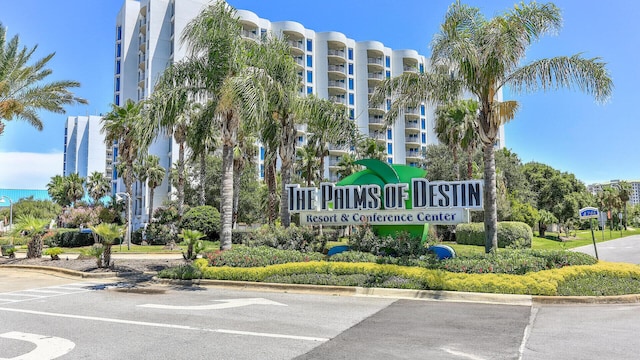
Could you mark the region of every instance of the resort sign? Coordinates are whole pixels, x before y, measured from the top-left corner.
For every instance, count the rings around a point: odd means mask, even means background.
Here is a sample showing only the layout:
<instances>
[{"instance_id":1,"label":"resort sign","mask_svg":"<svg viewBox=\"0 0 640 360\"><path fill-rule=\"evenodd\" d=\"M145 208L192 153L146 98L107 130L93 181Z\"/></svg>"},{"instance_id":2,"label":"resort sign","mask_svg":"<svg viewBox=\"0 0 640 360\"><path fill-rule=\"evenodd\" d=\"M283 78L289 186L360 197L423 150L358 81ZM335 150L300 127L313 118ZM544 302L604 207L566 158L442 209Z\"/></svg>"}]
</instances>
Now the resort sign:
<instances>
[{"instance_id":1,"label":"resort sign","mask_svg":"<svg viewBox=\"0 0 640 360\"><path fill-rule=\"evenodd\" d=\"M372 159L365 159L355 162L366 167L363 171L350 175L336 184L330 183L321 183L319 187L301 187L297 184L290 184L286 186L288 193L288 206L290 213L300 213L300 223L308 225L343 225L366 224L378 226L392 225L394 230L412 230L406 225L417 225L421 233L425 224L451 225L468 221L468 210L481 210L483 206L483 180L457 181L429 181L425 178L426 170L404 165L390 165L381 161Z\"/></svg>"}]
</instances>

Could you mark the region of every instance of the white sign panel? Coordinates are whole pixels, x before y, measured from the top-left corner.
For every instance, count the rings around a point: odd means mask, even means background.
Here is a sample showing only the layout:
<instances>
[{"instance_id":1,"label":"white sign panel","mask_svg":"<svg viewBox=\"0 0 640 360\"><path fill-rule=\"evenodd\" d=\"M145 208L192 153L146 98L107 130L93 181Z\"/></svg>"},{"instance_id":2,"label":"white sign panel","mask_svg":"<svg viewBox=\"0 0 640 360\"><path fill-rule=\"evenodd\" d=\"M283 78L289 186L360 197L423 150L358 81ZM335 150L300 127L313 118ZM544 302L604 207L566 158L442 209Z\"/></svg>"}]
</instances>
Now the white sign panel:
<instances>
[{"instance_id":1,"label":"white sign panel","mask_svg":"<svg viewBox=\"0 0 640 360\"><path fill-rule=\"evenodd\" d=\"M396 225L400 224L411 225L421 225L426 223L438 225L452 225L464 222L468 222L467 215L467 210L458 208L451 208L447 209L424 209L416 210L412 209L400 210L364 211L344 211L336 210L305 212L300 212L300 223L303 225L330 225L334 226L366 224L373 225Z\"/></svg>"}]
</instances>

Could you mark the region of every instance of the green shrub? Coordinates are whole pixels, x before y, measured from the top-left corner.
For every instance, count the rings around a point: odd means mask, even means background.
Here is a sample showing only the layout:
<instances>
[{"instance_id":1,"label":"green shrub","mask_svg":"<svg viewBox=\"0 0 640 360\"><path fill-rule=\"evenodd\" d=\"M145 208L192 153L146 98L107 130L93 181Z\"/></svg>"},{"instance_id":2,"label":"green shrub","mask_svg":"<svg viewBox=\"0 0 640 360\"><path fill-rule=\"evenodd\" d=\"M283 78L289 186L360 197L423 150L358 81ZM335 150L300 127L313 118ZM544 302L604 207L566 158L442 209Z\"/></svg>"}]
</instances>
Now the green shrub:
<instances>
[{"instance_id":1,"label":"green shrub","mask_svg":"<svg viewBox=\"0 0 640 360\"><path fill-rule=\"evenodd\" d=\"M375 235L369 226L358 226L349 238L349 245L352 250L372 253L373 255L411 258L417 258L427 253L427 249L422 243L420 238L412 236L407 232L397 232L392 236L379 237Z\"/></svg>"},{"instance_id":2,"label":"green shrub","mask_svg":"<svg viewBox=\"0 0 640 360\"><path fill-rule=\"evenodd\" d=\"M161 270L158 274L159 277L163 278L183 280L189 280L202 278L202 273L200 269L190 264L182 265L175 267Z\"/></svg>"},{"instance_id":3,"label":"green shrub","mask_svg":"<svg viewBox=\"0 0 640 360\"><path fill-rule=\"evenodd\" d=\"M560 268L567 266L588 265L596 264L597 260L590 255L560 250L505 250L492 254L479 254L467 257L457 257L439 262L429 263L428 267L440 269L452 272L469 273L483 273L512 274L521 275L530 272L534 272L551 269Z\"/></svg>"},{"instance_id":4,"label":"green shrub","mask_svg":"<svg viewBox=\"0 0 640 360\"><path fill-rule=\"evenodd\" d=\"M370 253L358 251L353 251L349 250L333 255L328 258L329 261L342 262L376 262L377 256Z\"/></svg>"},{"instance_id":5,"label":"green shrub","mask_svg":"<svg viewBox=\"0 0 640 360\"><path fill-rule=\"evenodd\" d=\"M168 224L162 224L157 222L153 222L148 224L146 230L146 240L149 245L164 245L176 240L177 236L177 231L174 225Z\"/></svg>"},{"instance_id":6,"label":"green shrub","mask_svg":"<svg viewBox=\"0 0 640 360\"><path fill-rule=\"evenodd\" d=\"M50 256L52 260L57 260L59 259L59 255L63 253L63 251L61 248L57 247L52 247L54 248L49 248L44 250L43 253L44 255L48 255Z\"/></svg>"},{"instance_id":7,"label":"green shrub","mask_svg":"<svg viewBox=\"0 0 640 360\"><path fill-rule=\"evenodd\" d=\"M220 219L220 215L217 209L212 206L204 205L206 206L199 206L191 208L184 214L179 225L180 229L196 230L201 232L206 235L206 239L211 240L215 240L219 238L220 227L221 223Z\"/></svg>"},{"instance_id":8,"label":"green shrub","mask_svg":"<svg viewBox=\"0 0 640 360\"><path fill-rule=\"evenodd\" d=\"M95 240L92 233L81 233L76 229L58 229L53 236L49 237L45 240L45 244L51 247L63 247L67 248L72 247L80 247L93 245L95 242Z\"/></svg>"},{"instance_id":9,"label":"green shrub","mask_svg":"<svg viewBox=\"0 0 640 360\"><path fill-rule=\"evenodd\" d=\"M301 262L321 260L325 257L319 253L303 253L293 250L283 250L265 246L255 247L248 247L238 246L226 251L217 251L204 254L204 258L208 259L210 266L254 267L258 267L276 264L281 264L293 262Z\"/></svg>"},{"instance_id":10,"label":"green shrub","mask_svg":"<svg viewBox=\"0 0 640 360\"><path fill-rule=\"evenodd\" d=\"M287 228L280 226L264 226L255 231L246 233L244 237L243 244L252 247L265 246L283 250L295 250L306 253L315 252L322 252L326 245L328 239L324 236L320 236L316 235L314 230L310 227L302 226L303 227L292 225Z\"/></svg>"},{"instance_id":11,"label":"green shrub","mask_svg":"<svg viewBox=\"0 0 640 360\"><path fill-rule=\"evenodd\" d=\"M531 248L531 242L533 237L533 233L530 226L524 223L518 222L499 222L497 231L498 245L499 248L504 248L513 244L517 244L522 247ZM464 223L456 225L456 240L457 244L484 246L485 244L484 223Z\"/></svg>"}]
</instances>

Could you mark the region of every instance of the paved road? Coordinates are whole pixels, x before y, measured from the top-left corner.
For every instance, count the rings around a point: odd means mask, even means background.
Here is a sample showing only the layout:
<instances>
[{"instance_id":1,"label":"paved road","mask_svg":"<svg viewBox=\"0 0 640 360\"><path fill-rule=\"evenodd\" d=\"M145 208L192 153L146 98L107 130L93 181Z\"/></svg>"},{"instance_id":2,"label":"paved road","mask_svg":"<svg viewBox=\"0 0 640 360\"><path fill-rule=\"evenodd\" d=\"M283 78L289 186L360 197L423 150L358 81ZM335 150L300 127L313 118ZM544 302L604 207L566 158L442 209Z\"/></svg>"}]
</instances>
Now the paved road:
<instances>
[{"instance_id":1,"label":"paved road","mask_svg":"<svg viewBox=\"0 0 640 360\"><path fill-rule=\"evenodd\" d=\"M186 287L139 284L135 286L117 279L82 281L75 279L50 278L53 283L43 283L16 291L0 293L0 355L4 359L26 359L25 353L36 359L148 359L400 359L521 359L525 360L552 359L637 359L637 350L640 346L640 305L590 305L568 306L513 305L396 299L392 298L335 296L273 292L243 291L209 287ZM13 276L8 269L0 269L1 283ZM38 273L35 277L46 280L50 275Z\"/></svg>"},{"instance_id":2,"label":"paved road","mask_svg":"<svg viewBox=\"0 0 640 360\"><path fill-rule=\"evenodd\" d=\"M636 264L640 264L640 235L636 235L608 241L602 242L596 244L599 259L601 260L615 262L623 262ZM595 256L594 246L593 244L584 246L571 249L573 250L589 254ZM595 233L597 241L597 237L600 233Z\"/></svg>"}]
</instances>

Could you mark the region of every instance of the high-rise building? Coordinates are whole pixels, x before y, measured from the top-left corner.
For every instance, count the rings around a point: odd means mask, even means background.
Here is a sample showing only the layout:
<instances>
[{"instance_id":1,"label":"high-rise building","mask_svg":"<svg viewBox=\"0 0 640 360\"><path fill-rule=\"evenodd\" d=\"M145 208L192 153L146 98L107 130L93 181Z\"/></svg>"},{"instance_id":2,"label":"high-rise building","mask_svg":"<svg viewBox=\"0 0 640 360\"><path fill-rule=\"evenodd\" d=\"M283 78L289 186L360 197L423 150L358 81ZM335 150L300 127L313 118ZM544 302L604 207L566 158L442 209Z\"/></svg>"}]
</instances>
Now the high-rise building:
<instances>
[{"instance_id":1,"label":"high-rise building","mask_svg":"<svg viewBox=\"0 0 640 360\"><path fill-rule=\"evenodd\" d=\"M640 180L628 180L626 181L631 187L631 193L629 199L629 205L636 205L640 204ZM587 190L594 195L596 195L600 192L607 187L619 188L619 184L621 180L611 180L611 181L607 183L597 183L591 184L587 186Z\"/></svg>"},{"instance_id":2,"label":"high-rise building","mask_svg":"<svg viewBox=\"0 0 640 360\"><path fill-rule=\"evenodd\" d=\"M355 121L360 132L373 138L386 148L387 162L417 166L427 145L438 143L434 131L434 112L432 107L425 103L409 109L389 127L385 125L382 119L390 104L390 100L381 105L373 106L368 100L377 85L386 78L394 77L406 72L425 72L429 66L426 57L413 50L394 50L377 41L357 41L340 32L316 32L306 28L300 23L289 21L272 22L246 10L238 10L237 14L243 26L243 37L258 41L265 32L285 37L291 46L291 53L296 62L301 80L300 95L314 94L321 98L329 99L348 107L350 118ZM121 106L127 98L137 101L147 98L153 90L154 82L168 65L185 57L187 49L178 41L187 23L197 15L210 0L125 0L116 20L115 51L114 103ZM160 156L162 166L169 169L177 157L177 148L173 140L167 137L157 138L148 152ZM350 149L330 148L324 171L325 177L332 181L337 180L338 160ZM146 189L136 188L134 196L134 213L138 221L144 222ZM166 178L164 183L156 190L154 204L160 204L172 190ZM306 144L305 128L300 126L297 133L297 146ZM497 147L504 147L504 129L500 130ZM260 151L259 162L261 177L263 173L263 151ZM117 191L123 191L121 186Z\"/></svg>"},{"instance_id":3,"label":"high-rise building","mask_svg":"<svg viewBox=\"0 0 640 360\"><path fill-rule=\"evenodd\" d=\"M73 173L85 178L95 171L111 176L111 155L112 149L105 146L105 137L101 130L101 116L69 116L66 123L65 130L64 146L63 175L67 176Z\"/></svg>"}]
</instances>

